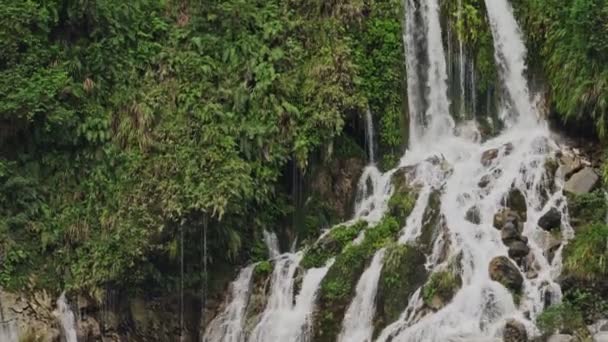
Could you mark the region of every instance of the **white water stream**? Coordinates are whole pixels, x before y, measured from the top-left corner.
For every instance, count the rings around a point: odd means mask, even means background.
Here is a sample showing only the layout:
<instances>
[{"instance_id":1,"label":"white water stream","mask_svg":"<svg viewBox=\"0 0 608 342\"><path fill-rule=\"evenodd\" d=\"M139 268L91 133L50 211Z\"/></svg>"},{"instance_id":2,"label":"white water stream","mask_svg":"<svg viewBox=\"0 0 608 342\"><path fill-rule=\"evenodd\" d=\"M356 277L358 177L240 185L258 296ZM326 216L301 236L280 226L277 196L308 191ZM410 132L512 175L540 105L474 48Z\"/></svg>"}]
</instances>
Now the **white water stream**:
<instances>
[{"instance_id":1,"label":"white water stream","mask_svg":"<svg viewBox=\"0 0 608 342\"><path fill-rule=\"evenodd\" d=\"M231 300L225 309L209 324L203 340L205 342L236 342L243 341L243 330L244 318L250 295L252 277L254 268L258 264L253 264L241 270L236 280L231 284L230 297Z\"/></svg>"},{"instance_id":2,"label":"white water stream","mask_svg":"<svg viewBox=\"0 0 608 342\"><path fill-rule=\"evenodd\" d=\"M54 313L59 320L63 335L67 342L78 342L77 340L76 323L74 314L71 309L64 293L58 298L56 303L57 307Z\"/></svg>"}]
</instances>

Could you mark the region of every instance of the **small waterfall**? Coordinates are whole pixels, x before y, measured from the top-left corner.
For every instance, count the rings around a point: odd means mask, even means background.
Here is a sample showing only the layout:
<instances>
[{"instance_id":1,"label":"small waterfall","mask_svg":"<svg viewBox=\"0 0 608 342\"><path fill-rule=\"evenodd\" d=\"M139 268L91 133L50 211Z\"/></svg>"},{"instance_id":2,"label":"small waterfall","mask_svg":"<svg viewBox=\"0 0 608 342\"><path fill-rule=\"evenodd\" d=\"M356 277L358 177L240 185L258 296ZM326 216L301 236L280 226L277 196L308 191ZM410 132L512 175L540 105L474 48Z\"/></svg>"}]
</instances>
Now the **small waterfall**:
<instances>
[{"instance_id":1,"label":"small waterfall","mask_svg":"<svg viewBox=\"0 0 608 342\"><path fill-rule=\"evenodd\" d=\"M375 253L370 265L361 276L356 287L356 294L345 315L339 340L341 342L349 342L353 341L364 342L370 342L373 331L373 320L375 312L375 300L378 287L378 283L382 268L385 249L381 249Z\"/></svg>"},{"instance_id":2,"label":"small waterfall","mask_svg":"<svg viewBox=\"0 0 608 342\"><path fill-rule=\"evenodd\" d=\"M244 317L250 296L252 276L256 264L252 264L241 270L236 280L230 285L231 289L231 300L224 310L210 323L203 339L204 342L240 342L244 340L243 331Z\"/></svg>"},{"instance_id":3,"label":"small waterfall","mask_svg":"<svg viewBox=\"0 0 608 342\"><path fill-rule=\"evenodd\" d=\"M506 91L507 100L511 108L507 108L502 115L502 119L509 125L515 123L515 117L519 117L519 122L523 125L527 125L536 121L537 114L532 104L525 76L526 67L525 63L526 53L526 48L524 44L520 30L513 14L513 10L507 0L486 0L485 2L491 27L494 42L496 62Z\"/></svg>"},{"instance_id":4,"label":"small waterfall","mask_svg":"<svg viewBox=\"0 0 608 342\"><path fill-rule=\"evenodd\" d=\"M78 342L77 338L76 325L74 314L71 309L64 293L63 292L56 302L57 308L54 313L58 319L60 323L66 342Z\"/></svg>"},{"instance_id":5,"label":"small waterfall","mask_svg":"<svg viewBox=\"0 0 608 342\"><path fill-rule=\"evenodd\" d=\"M459 47L458 57L459 59L459 74L460 96L460 107L458 115L459 115L461 119L465 117L466 107L466 99L465 72L466 74L465 66L466 56L464 56L463 46L462 27L462 10L463 12L462 4L462 0L458 0L457 17L458 27L462 28L458 32L457 39L458 37Z\"/></svg>"},{"instance_id":6,"label":"small waterfall","mask_svg":"<svg viewBox=\"0 0 608 342\"><path fill-rule=\"evenodd\" d=\"M260 321L254 329L249 340L251 342L280 341L291 342L307 341L308 337L308 323L319 285L333 262L331 259L325 267L316 269L309 269L304 277L299 295L297 296L295 305L293 304L295 273L301 259L301 253L281 255L277 261L272 275L270 297Z\"/></svg>"},{"instance_id":7,"label":"small waterfall","mask_svg":"<svg viewBox=\"0 0 608 342\"><path fill-rule=\"evenodd\" d=\"M375 164L375 153L374 132L373 119L371 111L369 107L368 108L365 115L366 127L366 143L367 143L369 163L371 164Z\"/></svg>"},{"instance_id":8,"label":"small waterfall","mask_svg":"<svg viewBox=\"0 0 608 342\"><path fill-rule=\"evenodd\" d=\"M427 25L426 35L427 43L427 55L429 62L427 86L427 101L428 107L426 113L426 117L428 122L428 126L425 140L429 141L438 137L450 134L454 126L454 121L450 115L447 84L447 74L445 54L442 40L438 0L426 0L424 3L423 17Z\"/></svg>"},{"instance_id":9,"label":"small waterfall","mask_svg":"<svg viewBox=\"0 0 608 342\"><path fill-rule=\"evenodd\" d=\"M279 256L280 254L278 239L275 232L269 232L265 229L263 232L264 243L265 242L269 255L270 259L273 259Z\"/></svg>"},{"instance_id":10,"label":"small waterfall","mask_svg":"<svg viewBox=\"0 0 608 342\"><path fill-rule=\"evenodd\" d=\"M19 340L17 322L13 319L6 317L2 303L0 303L0 341L13 342L18 342Z\"/></svg>"},{"instance_id":11,"label":"small waterfall","mask_svg":"<svg viewBox=\"0 0 608 342\"><path fill-rule=\"evenodd\" d=\"M417 40L417 36L419 29L416 22L416 15L417 9L415 0L406 0L405 4L406 10L404 41L407 73L407 92L409 115L410 118L409 123L409 147L417 146L419 141L422 136L423 120L422 116L423 106L422 98L423 98L420 87L421 82L418 68L420 64L418 60L419 48L420 48Z\"/></svg>"}]
</instances>

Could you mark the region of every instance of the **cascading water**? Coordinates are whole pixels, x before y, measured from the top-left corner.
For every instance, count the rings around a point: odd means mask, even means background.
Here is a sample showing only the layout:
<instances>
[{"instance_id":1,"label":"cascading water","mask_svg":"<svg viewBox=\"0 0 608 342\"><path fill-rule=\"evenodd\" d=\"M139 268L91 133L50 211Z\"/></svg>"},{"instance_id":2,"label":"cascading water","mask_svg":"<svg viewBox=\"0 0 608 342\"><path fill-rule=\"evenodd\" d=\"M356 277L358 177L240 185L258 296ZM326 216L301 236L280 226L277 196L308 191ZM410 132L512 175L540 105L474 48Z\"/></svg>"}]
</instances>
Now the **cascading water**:
<instances>
[{"instance_id":1,"label":"cascading water","mask_svg":"<svg viewBox=\"0 0 608 342\"><path fill-rule=\"evenodd\" d=\"M74 314L71 309L64 293L58 298L56 303L57 307L54 313L58 319L60 323L62 330L64 336L67 342L77 342L76 324Z\"/></svg>"},{"instance_id":2,"label":"cascading water","mask_svg":"<svg viewBox=\"0 0 608 342\"><path fill-rule=\"evenodd\" d=\"M373 119L372 114L370 109L368 108L365 115L366 127L366 142L368 150L368 156L370 164L375 164L375 151L374 134Z\"/></svg>"},{"instance_id":3,"label":"cascading water","mask_svg":"<svg viewBox=\"0 0 608 342\"><path fill-rule=\"evenodd\" d=\"M14 319L9 319L8 315L5 315L4 306L0 302L0 341L13 342L18 342L19 340L18 330L17 323Z\"/></svg>"},{"instance_id":4,"label":"cascading water","mask_svg":"<svg viewBox=\"0 0 608 342\"><path fill-rule=\"evenodd\" d=\"M463 41L462 32L462 13L463 9L462 0L458 0L457 19L458 25L460 29L457 36L458 37L459 47L458 55L459 61L459 74L460 96L460 109L458 114L461 118L465 117L466 92L465 83L465 72L466 74L465 65L466 58L464 55Z\"/></svg>"},{"instance_id":5,"label":"cascading water","mask_svg":"<svg viewBox=\"0 0 608 342\"><path fill-rule=\"evenodd\" d=\"M273 259L279 256L280 254L278 239L275 232L267 232L269 231L265 230L263 232L264 243L265 242L269 255L270 258Z\"/></svg>"},{"instance_id":6,"label":"cascading water","mask_svg":"<svg viewBox=\"0 0 608 342\"><path fill-rule=\"evenodd\" d=\"M356 294L345 315L339 340L341 342L359 341L363 342L367 342L371 341L373 330L373 319L375 311L375 300L378 286L378 282L382 268L385 249L381 249L375 253L370 265L362 275L356 287Z\"/></svg>"},{"instance_id":7,"label":"cascading water","mask_svg":"<svg viewBox=\"0 0 608 342\"><path fill-rule=\"evenodd\" d=\"M334 260L329 261L325 267L316 269L308 269L302 281L302 287L294 305L293 301L294 293L295 274L301 259L301 253L295 254L285 254L279 257L272 275L270 296L262 317L250 336L249 342L283 341L288 342L307 341L309 329L308 325L314 302L319 285Z\"/></svg>"},{"instance_id":8,"label":"cascading water","mask_svg":"<svg viewBox=\"0 0 608 342\"><path fill-rule=\"evenodd\" d=\"M445 54L443 50L438 0L406 1L406 24L404 37L408 72L408 99L410 115L410 149L401 160L400 167L414 167L412 184L418 191L416 202L399 237L399 244L416 244L424 224L425 211L431 204L429 199L432 193L439 193L440 230L425 265L429 273L451 270L457 274L463 286L437 311L430 311L424 300L422 287L413 292L404 311L399 318L378 332L377 342L390 341L481 341L500 340L507 320L520 321L531 335L537 335L538 331L533 322L544 308L545 298L550 297L552 302L560 302L561 291L555 281L561 270L561 247L551 260L545 252L548 248L548 233L539 228L535 222L552 207L562 212L562 246L573 233L569 224L562 179L556 178L554 187L547 187L545 161L558 150L545 124L538 122L525 80L525 49L509 4L504 0L488 0L486 4L495 42L496 60L504 86L504 118L508 129L492 139L480 144L479 134L469 122L456 126L449 114ZM301 291L293 304L295 276L302 254L278 255L271 279L270 294L265 310L250 336L249 341L307 341L310 335L308 322L312 314L316 292L329 267L308 270L304 277ZM509 255L509 249L502 241L501 232L493 227L494 215L506 207L505 198L514 188L521 193L526 205L522 234L530 254L512 263L523 276L520 301L516 303L511 292L490 277L489 265L495 258ZM375 299L384 259L384 249L380 249L375 255L357 283L355 296L344 317L339 341L365 342L372 340ZM391 179L397 169L382 173L373 165L373 149L370 154L370 164L365 169L359 183L354 218L378 223L386 211L388 200L392 194ZM419 56L426 48L428 72L423 76ZM473 110L475 105L475 83L473 73L471 79ZM478 217L474 222L466 217L475 208ZM462 67L463 53L459 61L463 76L466 68ZM368 138L373 135L373 127L369 126ZM461 80L461 91L466 87ZM487 159L488 150L493 157ZM421 91L423 82L427 89ZM371 124L371 112L367 119Z\"/></svg>"},{"instance_id":9,"label":"cascading water","mask_svg":"<svg viewBox=\"0 0 608 342\"><path fill-rule=\"evenodd\" d=\"M243 341L243 327L244 317L250 296L253 271L256 265L255 263L241 270L238 277L231 285L231 300L222 313L217 316L209 325L206 332L203 341L206 342L238 342Z\"/></svg>"}]
</instances>

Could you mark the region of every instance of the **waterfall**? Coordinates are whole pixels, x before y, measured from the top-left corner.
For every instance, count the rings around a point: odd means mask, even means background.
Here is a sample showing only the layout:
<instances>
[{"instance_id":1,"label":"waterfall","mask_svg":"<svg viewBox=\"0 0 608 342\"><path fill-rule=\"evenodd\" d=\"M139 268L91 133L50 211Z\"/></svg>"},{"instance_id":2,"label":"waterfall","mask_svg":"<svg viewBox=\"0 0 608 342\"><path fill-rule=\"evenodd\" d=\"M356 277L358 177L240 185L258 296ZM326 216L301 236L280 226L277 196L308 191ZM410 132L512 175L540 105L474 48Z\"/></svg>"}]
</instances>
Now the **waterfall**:
<instances>
[{"instance_id":1,"label":"waterfall","mask_svg":"<svg viewBox=\"0 0 608 342\"><path fill-rule=\"evenodd\" d=\"M331 259L325 267L316 269L308 269L302 281L302 286L294 306L293 302L294 292L295 274L301 259L301 253L281 255L277 260L271 279L270 297L260 320L254 329L249 340L253 342L280 341L291 342L308 340L308 325L314 302L319 285L333 262Z\"/></svg>"},{"instance_id":2,"label":"waterfall","mask_svg":"<svg viewBox=\"0 0 608 342\"><path fill-rule=\"evenodd\" d=\"M0 341L7 342L18 342L19 340L18 329L16 320L12 318L6 316L4 312L4 306L0 302Z\"/></svg>"},{"instance_id":3,"label":"waterfall","mask_svg":"<svg viewBox=\"0 0 608 342\"><path fill-rule=\"evenodd\" d=\"M415 14L417 10L415 0L405 0L405 11L406 15L405 22L404 39L406 63L407 75L407 92L409 115L410 119L409 126L409 147L417 146L422 134L423 119L421 114L423 109L422 96L420 86L421 82L419 72L419 60L418 62L419 46L417 37L419 29L416 22L416 18Z\"/></svg>"},{"instance_id":4,"label":"waterfall","mask_svg":"<svg viewBox=\"0 0 608 342\"><path fill-rule=\"evenodd\" d=\"M457 17L457 22L460 29L457 36L459 44L459 51L458 55L459 61L459 73L460 95L460 109L458 115L462 118L464 118L466 109L465 106L466 102L465 81L465 63L466 57L464 56L463 45L462 29L463 25L462 20L462 10L463 12L462 4L462 0L458 0Z\"/></svg>"},{"instance_id":5,"label":"waterfall","mask_svg":"<svg viewBox=\"0 0 608 342\"><path fill-rule=\"evenodd\" d=\"M428 123L428 127L425 134L425 141L427 142L440 136L450 134L454 126L454 121L450 115L448 98L446 62L444 49L442 40L439 9L438 0L425 0L423 8L423 14L424 20L427 26L426 35L427 45L427 55L429 63L427 85L427 101L428 107L426 111L426 116Z\"/></svg>"},{"instance_id":6,"label":"waterfall","mask_svg":"<svg viewBox=\"0 0 608 342\"><path fill-rule=\"evenodd\" d=\"M64 293L63 292L56 302L58 308L53 312L58 319L61 326L62 331L67 342L77 342L77 336L75 319L74 314L71 309Z\"/></svg>"},{"instance_id":7,"label":"waterfall","mask_svg":"<svg viewBox=\"0 0 608 342\"><path fill-rule=\"evenodd\" d=\"M373 119L371 111L369 107L368 107L365 114L366 128L366 143L367 143L369 163L371 164L375 164L375 153L374 132Z\"/></svg>"},{"instance_id":8,"label":"waterfall","mask_svg":"<svg viewBox=\"0 0 608 342\"><path fill-rule=\"evenodd\" d=\"M375 253L370 265L360 278L356 287L356 294L347 311L343 323L341 333L339 337L339 342L349 342L354 341L367 342L371 341L373 330L373 321L375 310L375 300L378 286L378 282L382 268L385 249L381 249Z\"/></svg>"},{"instance_id":9,"label":"waterfall","mask_svg":"<svg viewBox=\"0 0 608 342\"><path fill-rule=\"evenodd\" d=\"M231 300L224 310L210 323L203 339L204 342L238 342L243 341L243 327L244 317L250 296L252 276L256 264L253 264L241 270L236 280L230 285L231 291Z\"/></svg>"},{"instance_id":10,"label":"waterfall","mask_svg":"<svg viewBox=\"0 0 608 342\"><path fill-rule=\"evenodd\" d=\"M499 70L506 93L507 100L510 106L502 114L502 118L508 124L513 124L516 116L522 125L527 125L536 121L537 114L532 104L525 76L526 64L525 66L526 50L519 27L513 14L513 10L507 0L486 0L485 2L491 27L491 31L494 39L495 55L496 62Z\"/></svg>"},{"instance_id":11,"label":"waterfall","mask_svg":"<svg viewBox=\"0 0 608 342\"><path fill-rule=\"evenodd\" d=\"M279 246L278 239L275 232L269 232L265 229L263 232L264 243L265 242L269 255L270 259L273 259L280 255L280 251Z\"/></svg>"}]
</instances>

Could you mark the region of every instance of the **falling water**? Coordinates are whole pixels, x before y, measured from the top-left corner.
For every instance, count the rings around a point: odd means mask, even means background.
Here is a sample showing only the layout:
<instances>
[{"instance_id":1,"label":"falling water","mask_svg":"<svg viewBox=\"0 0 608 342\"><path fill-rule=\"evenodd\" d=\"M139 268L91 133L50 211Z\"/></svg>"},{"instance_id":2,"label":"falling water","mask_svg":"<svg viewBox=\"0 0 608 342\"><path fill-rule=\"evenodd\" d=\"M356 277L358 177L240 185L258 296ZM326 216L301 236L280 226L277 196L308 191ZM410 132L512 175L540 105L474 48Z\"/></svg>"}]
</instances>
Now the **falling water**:
<instances>
[{"instance_id":1,"label":"falling water","mask_svg":"<svg viewBox=\"0 0 608 342\"><path fill-rule=\"evenodd\" d=\"M458 114L461 118L465 118L465 106L466 102L465 83L465 72L466 74L465 65L465 59L463 48L463 41L462 32L463 28L462 15L463 8L462 7L462 0L458 0L457 16L458 34L459 50L458 54L459 62L460 102L460 110Z\"/></svg>"},{"instance_id":2,"label":"falling water","mask_svg":"<svg viewBox=\"0 0 608 342\"><path fill-rule=\"evenodd\" d=\"M287 342L306 341L308 337L310 316L319 285L334 260L329 261L325 267L316 269L308 269L302 281L302 287L294 305L293 301L294 293L295 274L301 259L301 253L281 255L277 261L271 279L270 297L260 320L254 329L249 340L252 342L283 341Z\"/></svg>"},{"instance_id":3,"label":"falling water","mask_svg":"<svg viewBox=\"0 0 608 342\"><path fill-rule=\"evenodd\" d=\"M427 101L428 107L426 111L428 126L425 139L427 143L433 139L450 133L454 126L454 121L450 115L447 84L447 76L445 55L442 40L438 0L426 0L423 7L424 9L423 14L427 27L426 33L427 41L427 54L429 62L427 86Z\"/></svg>"},{"instance_id":4,"label":"falling water","mask_svg":"<svg viewBox=\"0 0 608 342\"><path fill-rule=\"evenodd\" d=\"M375 151L374 136L374 132L373 119L371 111L368 106L365 116L366 126L366 141L368 149L368 156L370 165L375 163Z\"/></svg>"},{"instance_id":5,"label":"falling water","mask_svg":"<svg viewBox=\"0 0 608 342\"><path fill-rule=\"evenodd\" d=\"M273 259L279 256L280 254L278 239L275 232L269 232L265 229L263 232L264 243L265 242L269 255L270 259Z\"/></svg>"},{"instance_id":6,"label":"falling water","mask_svg":"<svg viewBox=\"0 0 608 342\"><path fill-rule=\"evenodd\" d=\"M241 270L237 279L230 285L231 289L230 296L231 300L224 310L210 323L203 340L205 342L238 342L243 341L243 327L244 317L248 303L251 291L251 284L253 272L256 265L255 263Z\"/></svg>"},{"instance_id":7,"label":"falling water","mask_svg":"<svg viewBox=\"0 0 608 342\"><path fill-rule=\"evenodd\" d=\"M510 107L502 114L502 118L508 124L512 124L514 120L514 116L519 116L519 122L523 124L527 125L536 121L536 112L532 104L526 80L524 75L526 68L525 62L526 54L526 50L519 27L513 15L513 11L507 0L486 0L485 2L491 26L492 35L494 39L495 55L496 60L506 92L507 100Z\"/></svg>"},{"instance_id":8,"label":"falling water","mask_svg":"<svg viewBox=\"0 0 608 342\"><path fill-rule=\"evenodd\" d=\"M66 342L77 342L77 336L75 320L74 314L71 309L68 303L65 294L63 292L56 302L57 308L54 312L60 323Z\"/></svg>"},{"instance_id":9,"label":"falling water","mask_svg":"<svg viewBox=\"0 0 608 342\"><path fill-rule=\"evenodd\" d=\"M422 118L421 114L423 109L422 96L420 88L421 81L418 71L419 63L418 59L419 47L417 40L418 27L417 27L415 14L417 9L415 0L406 0L406 13L404 39L407 74L407 91L409 114L410 120L409 125L410 147L418 145L418 142L422 135Z\"/></svg>"},{"instance_id":10,"label":"falling water","mask_svg":"<svg viewBox=\"0 0 608 342\"><path fill-rule=\"evenodd\" d=\"M370 265L360 278L356 287L356 294L345 315L339 340L341 342L349 342L354 341L367 342L371 341L373 330L373 320L375 309L375 300L378 286L378 282L382 268L385 249L381 249L375 253Z\"/></svg>"},{"instance_id":11,"label":"falling water","mask_svg":"<svg viewBox=\"0 0 608 342\"><path fill-rule=\"evenodd\" d=\"M4 306L0 302L0 341L13 342L18 342L19 340L17 324L16 320L10 318L5 315L4 310Z\"/></svg>"}]
</instances>

